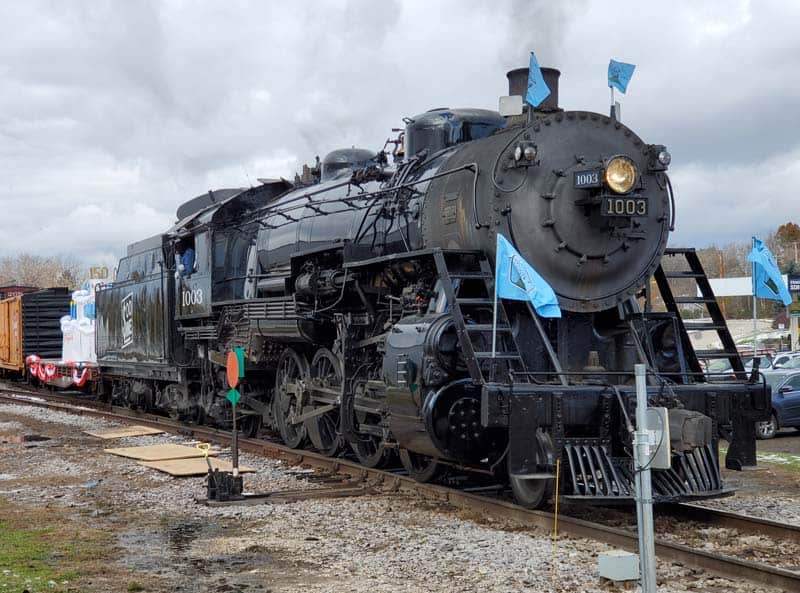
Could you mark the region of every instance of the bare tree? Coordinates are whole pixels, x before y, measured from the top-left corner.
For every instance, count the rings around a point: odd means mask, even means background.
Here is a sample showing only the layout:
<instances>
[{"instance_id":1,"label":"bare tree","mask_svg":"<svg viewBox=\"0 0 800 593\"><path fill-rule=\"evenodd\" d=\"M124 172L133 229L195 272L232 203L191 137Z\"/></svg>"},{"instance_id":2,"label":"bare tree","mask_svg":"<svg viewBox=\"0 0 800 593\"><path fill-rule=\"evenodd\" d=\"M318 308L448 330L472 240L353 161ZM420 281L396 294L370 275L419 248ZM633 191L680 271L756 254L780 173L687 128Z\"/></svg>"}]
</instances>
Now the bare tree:
<instances>
[{"instance_id":1,"label":"bare tree","mask_svg":"<svg viewBox=\"0 0 800 593\"><path fill-rule=\"evenodd\" d=\"M14 256L8 256L0 258L0 285L15 285L32 286L41 288L56 287L67 287L74 290L83 278L87 276L85 267L74 257L68 256L42 256L25 253L21 253Z\"/></svg>"}]
</instances>

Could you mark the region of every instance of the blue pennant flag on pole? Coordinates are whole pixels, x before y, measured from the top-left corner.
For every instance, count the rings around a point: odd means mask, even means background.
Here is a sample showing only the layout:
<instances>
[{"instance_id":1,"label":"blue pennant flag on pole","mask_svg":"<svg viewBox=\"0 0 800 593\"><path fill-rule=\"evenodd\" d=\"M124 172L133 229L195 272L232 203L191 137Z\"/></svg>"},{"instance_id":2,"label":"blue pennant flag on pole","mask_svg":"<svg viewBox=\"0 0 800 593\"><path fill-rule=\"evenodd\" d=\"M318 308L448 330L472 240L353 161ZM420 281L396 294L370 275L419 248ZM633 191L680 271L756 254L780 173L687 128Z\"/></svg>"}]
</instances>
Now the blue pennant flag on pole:
<instances>
[{"instance_id":1,"label":"blue pennant flag on pole","mask_svg":"<svg viewBox=\"0 0 800 593\"><path fill-rule=\"evenodd\" d=\"M787 307L793 301L773 255L765 244L760 240L754 237L752 250L748 256L748 261L753 263L753 275L754 295L758 297L780 301Z\"/></svg>"},{"instance_id":2,"label":"blue pennant flag on pole","mask_svg":"<svg viewBox=\"0 0 800 593\"><path fill-rule=\"evenodd\" d=\"M498 233L497 238L495 288L496 296L508 299L530 301L539 316L549 318L561 318L561 312L556 294L552 288L518 252L506 238Z\"/></svg>"},{"instance_id":3,"label":"blue pennant flag on pole","mask_svg":"<svg viewBox=\"0 0 800 593\"><path fill-rule=\"evenodd\" d=\"M635 69L635 65L616 61L612 59L609 63L608 70L608 86L618 89L620 92L625 93L629 82Z\"/></svg>"},{"instance_id":4,"label":"blue pennant flag on pole","mask_svg":"<svg viewBox=\"0 0 800 593\"><path fill-rule=\"evenodd\" d=\"M537 60L534 53L531 51L526 99L527 102L535 107L539 106L551 93L549 88L544 80Z\"/></svg>"}]
</instances>

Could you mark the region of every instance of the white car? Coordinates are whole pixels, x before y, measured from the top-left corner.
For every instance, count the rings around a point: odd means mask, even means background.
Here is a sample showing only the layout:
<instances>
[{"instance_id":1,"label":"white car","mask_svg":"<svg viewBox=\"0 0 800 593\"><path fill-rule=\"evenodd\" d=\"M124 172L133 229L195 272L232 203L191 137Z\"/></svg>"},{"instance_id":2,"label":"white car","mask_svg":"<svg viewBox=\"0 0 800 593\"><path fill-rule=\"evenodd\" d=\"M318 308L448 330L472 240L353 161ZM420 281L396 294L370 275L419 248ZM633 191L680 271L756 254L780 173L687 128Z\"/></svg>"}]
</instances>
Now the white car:
<instances>
[{"instance_id":1,"label":"white car","mask_svg":"<svg viewBox=\"0 0 800 593\"><path fill-rule=\"evenodd\" d=\"M718 359L706 363L706 372L714 374L733 374L734 372L728 359ZM772 369L773 362L768 356L760 356L760 371L768 371ZM745 371L749 373L753 368L753 356L742 356Z\"/></svg>"},{"instance_id":2,"label":"white car","mask_svg":"<svg viewBox=\"0 0 800 593\"><path fill-rule=\"evenodd\" d=\"M800 368L800 352L783 352L775 355L772 362L772 369L795 369Z\"/></svg>"}]
</instances>

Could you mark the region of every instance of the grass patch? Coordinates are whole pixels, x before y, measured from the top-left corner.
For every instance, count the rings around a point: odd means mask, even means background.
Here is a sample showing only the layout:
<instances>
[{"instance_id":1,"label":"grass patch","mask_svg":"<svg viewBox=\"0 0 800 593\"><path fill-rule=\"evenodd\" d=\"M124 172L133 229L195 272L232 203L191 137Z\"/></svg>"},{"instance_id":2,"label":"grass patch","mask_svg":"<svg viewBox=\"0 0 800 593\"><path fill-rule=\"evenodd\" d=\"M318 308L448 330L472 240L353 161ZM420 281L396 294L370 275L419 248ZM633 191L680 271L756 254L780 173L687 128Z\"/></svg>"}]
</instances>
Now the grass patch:
<instances>
[{"instance_id":1,"label":"grass patch","mask_svg":"<svg viewBox=\"0 0 800 593\"><path fill-rule=\"evenodd\" d=\"M9 590L21 591L26 588L32 591L45 590L54 591L59 590L63 582L75 578L76 574L71 571L61 571L54 564L53 559L63 553L54 548L51 541L52 529L33 529L15 528L4 522L0 522L0 540L3 544L0 548L0 586Z\"/></svg>"},{"instance_id":2,"label":"grass patch","mask_svg":"<svg viewBox=\"0 0 800 593\"><path fill-rule=\"evenodd\" d=\"M758 464L764 464L777 466L783 469L791 471L800 471L800 455L789 453L762 451L757 451L756 458ZM720 462L724 468L724 461L727 448L720 447ZM758 441L757 448L760 444L764 441Z\"/></svg>"},{"instance_id":3,"label":"grass patch","mask_svg":"<svg viewBox=\"0 0 800 593\"><path fill-rule=\"evenodd\" d=\"M32 593L58 593L82 590L79 584L81 577L99 574L101 565L109 552L108 536L99 530L86 527L76 528L75 524L65 520L56 509L34 509L20 506L0 498L0 591L20 592L26 589Z\"/></svg>"},{"instance_id":4,"label":"grass patch","mask_svg":"<svg viewBox=\"0 0 800 593\"><path fill-rule=\"evenodd\" d=\"M800 471L800 455L787 453L769 452L764 452L760 453L757 453L757 461L760 463L765 463L779 466L781 468L793 471Z\"/></svg>"}]
</instances>

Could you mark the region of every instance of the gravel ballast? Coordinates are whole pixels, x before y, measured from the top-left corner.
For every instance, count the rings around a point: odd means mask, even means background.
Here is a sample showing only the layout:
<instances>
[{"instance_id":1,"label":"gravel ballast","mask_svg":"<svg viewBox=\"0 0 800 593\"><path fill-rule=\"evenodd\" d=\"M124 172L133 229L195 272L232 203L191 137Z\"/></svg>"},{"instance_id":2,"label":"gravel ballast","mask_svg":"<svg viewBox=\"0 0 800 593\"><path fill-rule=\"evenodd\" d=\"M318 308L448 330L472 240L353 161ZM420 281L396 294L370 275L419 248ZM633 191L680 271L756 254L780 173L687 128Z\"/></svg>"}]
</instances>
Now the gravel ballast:
<instances>
[{"instance_id":1,"label":"gravel ballast","mask_svg":"<svg viewBox=\"0 0 800 593\"><path fill-rule=\"evenodd\" d=\"M114 529L117 542L112 569L159 583L165 591L360 592L462 591L501 592L577 591L596 592L618 590L610 584L599 582L596 557L609 546L584 539L560 538L554 550L553 534L467 516L457 511L411 495L389 494L338 499L312 499L284 504L211 508L195 503L195 498L205 496L204 478L174 478L139 465L133 461L104 453L102 448L167 443L193 444L183 437L164 434L105 441L84 435L83 431L112 428L115 423L27 406L2 404L0 408L0 423L13 423L50 439L23 445L5 445L0 462L0 496L20 505L63 509L96 526ZM258 471L244 476L246 491L321 488L308 478L307 472L271 459L241 453L240 460ZM660 592L732 591L773 593L778 590L718 579L707 573L663 562L659 564ZM229 460L229 451L222 449L220 457Z\"/></svg>"}]
</instances>

